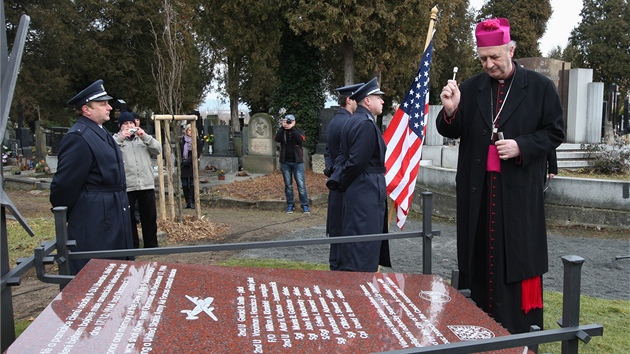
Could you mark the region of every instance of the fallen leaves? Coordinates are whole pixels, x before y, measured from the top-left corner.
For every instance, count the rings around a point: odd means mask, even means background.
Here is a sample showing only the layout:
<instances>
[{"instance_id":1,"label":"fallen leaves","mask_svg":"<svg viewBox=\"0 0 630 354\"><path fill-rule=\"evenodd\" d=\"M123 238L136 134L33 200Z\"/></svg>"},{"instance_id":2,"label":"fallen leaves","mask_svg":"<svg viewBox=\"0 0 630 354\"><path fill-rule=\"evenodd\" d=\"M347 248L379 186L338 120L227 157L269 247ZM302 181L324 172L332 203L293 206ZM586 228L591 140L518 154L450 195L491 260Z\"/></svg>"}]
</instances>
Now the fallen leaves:
<instances>
[{"instance_id":1,"label":"fallen leaves","mask_svg":"<svg viewBox=\"0 0 630 354\"><path fill-rule=\"evenodd\" d=\"M210 189L209 193L219 197L254 201L267 200L285 200L283 175L279 170L267 175L242 181L237 181ZM202 217L199 221L192 215L185 215L183 222L158 220L158 229L166 232L168 241L177 243L204 240L217 240L229 230L229 226L225 224L212 222ZM305 174L305 179L308 195L312 197L316 195L327 194L328 190L325 186L326 176L307 170ZM293 182L294 192L297 199L298 194L295 182Z\"/></svg>"},{"instance_id":2,"label":"fallen leaves","mask_svg":"<svg viewBox=\"0 0 630 354\"><path fill-rule=\"evenodd\" d=\"M203 218L199 219L192 215L185 215L182 222L167 220L158 220L158 229L164 231L167 235L167 240L174 242L181 242L199 240L215 239L222 234L229 230L229 226L225 224L212 222Z\"/></svg>"},{"instance_id":3,"label":"fallen leaves","mask_svg":"<svg viewBox=\"0 0 630 354\"><path fill-rule=\"evenodd\" d=\"M236 181L232 183L212 188L209 193L221 197L255 201L264 200L285 200L284 188L285 189L282 173L278 170L273 173L263 176L242 181ZM311 170L305 170L305 180L307 192L310 197L321 194L327 194L328 190L325 185L327 177L322 174L312 172ZM293 180L294 195L298 196L297 186Z\"/></svg>"}]
</instances>

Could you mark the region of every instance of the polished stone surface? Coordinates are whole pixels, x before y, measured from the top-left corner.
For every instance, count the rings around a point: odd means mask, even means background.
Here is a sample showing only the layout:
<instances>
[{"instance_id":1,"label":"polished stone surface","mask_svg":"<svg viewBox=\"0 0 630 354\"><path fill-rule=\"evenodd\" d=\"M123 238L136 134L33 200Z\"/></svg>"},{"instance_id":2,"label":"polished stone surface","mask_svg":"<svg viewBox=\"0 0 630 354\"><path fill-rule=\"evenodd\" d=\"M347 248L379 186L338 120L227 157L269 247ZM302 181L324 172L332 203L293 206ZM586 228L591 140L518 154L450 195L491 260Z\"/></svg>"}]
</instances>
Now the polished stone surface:
<instances>
[{"instance_id":1,"label":"polished stone surface","mask_svg":"<svg viewBox=\"0 0 630 354\"><path fill-rule=\"evenodd\" d=\"M388 273L360 273L231 267L143 262L92 260L52 302L15 342L6 353L276 353L332 353L378 352L503 336L509 333L436 275ZM522 353L522 348L502 352L509 353Z\"/></svg>"}]
</instances>

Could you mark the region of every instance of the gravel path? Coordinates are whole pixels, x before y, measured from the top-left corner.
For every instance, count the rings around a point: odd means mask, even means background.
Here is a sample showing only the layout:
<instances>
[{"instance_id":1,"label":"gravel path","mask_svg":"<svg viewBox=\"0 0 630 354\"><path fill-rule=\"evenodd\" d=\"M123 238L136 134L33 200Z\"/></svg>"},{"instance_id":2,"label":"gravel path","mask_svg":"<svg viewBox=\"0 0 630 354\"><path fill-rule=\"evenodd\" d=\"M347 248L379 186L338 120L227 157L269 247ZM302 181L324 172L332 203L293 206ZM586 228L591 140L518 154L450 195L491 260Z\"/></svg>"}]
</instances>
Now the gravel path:
<instances>
[{"instance_id":1,"label":"gravel path","mask_svg":"<svg viewBox=\"0 0 630 354\"><path fill-rule=\"evenodd\" d=\"M582 294L597 298L630 300L630 259L615 260L615 256L630 255L630 240L620 240L569 236L556 233L549 233L549 271L544 277L543 281L545 290L562 292L563 268L561 257L568 255L576 255L585 259L582 269L581 288ZM433 252L432 271L446 279L451 279L451 270L456 268L456 250L455 225L451 223L433 221L433 229L440 231L441 235L433 238ZM240 257L251 258L279 259L327 264L329 245L317 246L288 247L242 251ZM390 247L394 269L384 268L383 272L422 273L421 257L422 253L422 241L417 239L390 240ZM301 239L322 237L325 233L325 225L299 230L291 234L281 236L277 239ZM418 220L408 220L404 231L422 230L422 222Z\"/></svg>"}]
</instances>

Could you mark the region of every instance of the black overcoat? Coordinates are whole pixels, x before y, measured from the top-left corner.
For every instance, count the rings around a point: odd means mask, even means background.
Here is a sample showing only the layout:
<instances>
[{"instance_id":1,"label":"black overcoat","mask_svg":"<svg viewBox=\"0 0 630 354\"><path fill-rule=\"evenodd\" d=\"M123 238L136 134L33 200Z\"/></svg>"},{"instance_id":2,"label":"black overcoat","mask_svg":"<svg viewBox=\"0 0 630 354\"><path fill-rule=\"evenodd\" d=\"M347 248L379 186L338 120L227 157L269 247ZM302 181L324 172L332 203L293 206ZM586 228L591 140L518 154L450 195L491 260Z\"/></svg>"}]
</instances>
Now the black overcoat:
<instances>
[{"instance_id":1,"label":"black overcoat","mask_svg":"<svg viewBox=\"0 0 630 354\"><path fill-rule=\"evenodd\" d=\"M553 82L540 74L525 69L514 63L516 67L513 85L504 105L498 130L504 134L504 139L515 139L521 151L520 157L501 161L505 246L507 283L520 281L548 272L548 260L543 190L543 177L545 173L546 156L564 141L563 112L560 100ZM487 74L481 73L463 82L460 87L461 99L454 117L448 118L442 110L436 118L437 132L446 137L460 139L456 180L457 202L457 246L459 270L467 274L472 274L472 257L485 177L488 148L492 136L491 79Z\"/></svg>"},{"instance_id":2,"label":"black overcoat","mask_svg":"<svg viewBox=\"0 0 630 354\"><path fill-rule=\"evenodd\" d=\"M62 206L68 207L68 238L77 241L77 246L70 249L74 251L133 249L129 204L126 189L126 182L122 154L109 132L88 118L81 116L62 139L59 146L57 170L53 177L51 185L50 201L53 207ZM71 261L71 271L75 274L86 264L88 259Z\"/></svg>"}]
</instances>

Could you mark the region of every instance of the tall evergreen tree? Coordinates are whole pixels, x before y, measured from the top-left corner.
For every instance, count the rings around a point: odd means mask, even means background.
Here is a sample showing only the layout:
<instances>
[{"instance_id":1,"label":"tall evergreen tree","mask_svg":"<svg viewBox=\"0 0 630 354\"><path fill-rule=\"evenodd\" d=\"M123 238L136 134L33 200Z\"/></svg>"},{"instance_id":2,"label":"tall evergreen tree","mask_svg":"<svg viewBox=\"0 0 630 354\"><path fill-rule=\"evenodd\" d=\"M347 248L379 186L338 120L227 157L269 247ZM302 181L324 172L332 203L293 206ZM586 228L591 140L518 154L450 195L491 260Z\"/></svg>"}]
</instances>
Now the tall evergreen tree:
<instances>
[{"instance_id":1,"label":"tall evergreen tree","mask_svg":"<svg viewBox=\"0 0 630 354\"><path fill-rule=\"evenodd\" d=\"M281 108L296 116L299 127L304 130L307 138L304 145L310 152L314 153L318 135L319 119L319 109L323 107L324 103L323 73L321 65L321 55L300 36L294 34L287 26L283 31L282 41L282 49L280 53L281 60L278 67L278 87L274 90L270 103L271 107L270 113L280 119Z\"/></svg>"},{"instance_id":2,"label":"tall evergreen tree","mask_svg":"<svg viewBox=\"0 0 630 354\"><path fill-rule=\"evenodd\" d=\"M328 1L302 0L288 7L285 16L295 33L304 34L309 43L323 52L326 71L329 75L326 85L328 90L349 83L368 80L379 75L381 87L386 93L386 100L400 102L409 86L417 69L425 44L431 9L436 5L439 11L434 40L436 54L431 72L438 72L440 76L446 78L448 72L452 73L452 63L455 59L444 65L441 59L452 58L459 58L458 67L465 68L474 65L470 29L471 18L467 12L468 0L437 1L417 0L406 1L402 0L387 1L381 0L362 1L354 0L338 0ZM432 87L438 87L445 83L438 80L431 80Z\"/></svg>"},{"instance_id":3,"label":"tall evergreen tree","mask_svg":"<svg viewBox=\"0 0 630 354\"><path fill-rule=\"evenodd\" d=\"M252 112L268 111L271 93L276 85L275 69L278 65L278 54L280 46L281 26L278 3L272 0L199 0L197 6L202 24L199 40L207 43L217 65L221 66L221 71L216 77L220 86L219 90L228 98L231 112L231 125L234 131L238 131L240 127L238 119L238 103L245 102Z\"/></svg>"},{"instance_id":4,"label":"tall evergreen tree","mask_svg":"<svg viewBox=\"0 0 630 354\"><path fill-rule=\"evenodd\" d=\"M72 89L72 79L69 74L72 67L66 54L76 49L73 47L76 31L75 23L80 22L68 0L59 0L23 2L12 0L5 0L5 11L7 31L7 35L10 40L15 37L20 18L23 14L27 14L31 20L28 34L11 110L11 116L14 122L21 120L23 124L32 127L34 121L41 119L44 126L56 123L66 126L70 124L68 112L65 103L74 93Z\"/></svg>"},{"instance_id":5,"label":"tall evergreen tree","mask_svg":"<svg viewBox=\"0 0 630 354\"><path fill-rule=\"evenodd\" d=\"M41 117L45 125L69 126L74 118L71 107L66 107L65 102L77 92L99 78L104 79L107 92L130 103L133 109L153 111L157 109L156 83L151 74L151 64L156 56L152 48L151 25L161 29L164 25L161 9L162 0L112 0L105 2L97 0L35 0L27 2L15 0L6 0L5 4L9 33L17 24L21 15L26 14L32 18L14 98L12 111L21 114L25 122L31 122ZM195 44L196 19L187 5L188 0L174 0L186 21L179 34L184 44L185 67L181 75L186 86L182 94L183 110L188 111L198 106L204 97L212 72L201 55L203 49Z\"/></svg>"},{"instance_id":6,"label":"tall evergreen tree","mask_svg":"<svg viewBox=\"0 0 630 354\"><path fill-rule=\"evenodd\" d=\"M570 40L570 46L574 47L576 52L574 67L576 63L581 67L592 68L594 72L593 81L604 82L607 91L610 84L615 83L619 85L622 92L629 92L630 88L630 7L627 0L584 0L581 13L582 21L571 33Z\"/></svg>"}]
</instances>

